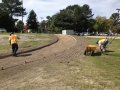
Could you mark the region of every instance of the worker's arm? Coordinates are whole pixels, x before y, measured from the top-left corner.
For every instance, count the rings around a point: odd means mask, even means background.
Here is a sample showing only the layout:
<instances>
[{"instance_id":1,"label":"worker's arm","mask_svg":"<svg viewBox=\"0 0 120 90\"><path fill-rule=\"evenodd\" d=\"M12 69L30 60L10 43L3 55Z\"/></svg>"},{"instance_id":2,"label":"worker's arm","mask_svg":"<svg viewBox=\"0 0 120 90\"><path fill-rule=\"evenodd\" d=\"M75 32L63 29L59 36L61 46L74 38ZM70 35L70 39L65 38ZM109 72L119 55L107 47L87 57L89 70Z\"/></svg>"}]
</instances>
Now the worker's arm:
<instances>
[{"instance_id":1,"label":"worker's arm","mask_svg":"<svg viewBox=\"0 0 120 90\"><path fill-rule=\"evenodd\" d=\"M99 41L98 46L99 44L99 48L101 51L102 47L101 49L101 43Z\"/></svg>"},{"instance_id":2,"label":"worker's arm","mask_svg":"<svg viewBox=\"0 0 120 90\"><path fill-rule=\"evenodd\" d=\"M18 39L20 39L18 35L17 38Z\"/></svg>"},{"instance_id":3,"label":"worker's arm","mask_svg":"<svg viewBox=\"0 0 120 90\"><path fill-rule=\"evenodd\" d=\"M11 44L11 40L9 40L10 46Z\"/></svg>"},{"instance_id":4,"label":"worker's arm","mask_svg":"<svg viewBox=\"0 0 120 90\"><path fill-rule=\"evenodd\" d=\"M11 37L9 35L9 43L11 46Z\"/></svg>"},{"instance_id":5,"label":"worker's arm","mask_svg":"<svg viewBox=\"0 0 120 90\"><path fill-rule=\"evenodd\" d=\"M100 45L100 49L101 51L101 47Z\"/></svg>"}]
</instances>

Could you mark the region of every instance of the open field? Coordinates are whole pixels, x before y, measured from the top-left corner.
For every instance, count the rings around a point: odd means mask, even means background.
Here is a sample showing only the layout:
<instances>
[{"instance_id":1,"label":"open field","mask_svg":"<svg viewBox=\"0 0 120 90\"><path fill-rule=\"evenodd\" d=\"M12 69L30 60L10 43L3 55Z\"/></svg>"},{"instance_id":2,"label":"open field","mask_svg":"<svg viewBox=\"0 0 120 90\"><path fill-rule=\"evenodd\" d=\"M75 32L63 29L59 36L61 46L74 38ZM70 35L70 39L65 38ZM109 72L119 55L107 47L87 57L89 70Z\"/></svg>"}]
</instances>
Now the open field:
<instances>
[{"instance_id":1,"label":"open field","mask_svg":"<svg viewBox=\"0 0 120 90\"><path fill-rule=\"evenodd\" d=\"M56 43L52 45L36 51L27 53L21 54L17 57L9 57L1 59L0 60L0 66L2 66L6 69L0 71L0 90L120 90L120 51L119 44L120 46L120 41L119 39L115 39L108 47L106 52L102 53L99 52L98 47L95 51L95 56L84 56L85 45L90 44L95 45L95 40L101 38L94 38L79 36L75 36L59 35L55 35L60 39Z\"/></svg>"},{"instance_id":2,"label":"open field","mask_svg":"<svg viewBox=\"0 0 120 90\"><path fill-rule=\"evenodd\" d=\"M119 77L120 71L120 49L119 44L120 46L120 40L118 36L117 39L113 40L111 44L108 46L107 51L101 54L98 53L98 50L96 50L96 56L92 57L87 56L85 59L86 61L86 65L84 65L88 67L87 68L91 71L89 71L88 75L93 76L90 78L94 78L94 80L98 80L96 82L103 87L103 90L120 90L120 75ZM98 39L99 41L100 38L88 38L90 42L94 42L92 43L93 45L96 39ZM90 72L92 75L89 74ZM95 89L98 90L100 89ZM98 78L99 76L99 80Z\"/></svg>"},{"instance_id":3,"label":"open field","mask_svg":"<svg viewBox=\"0 0 120 90\"><path fill-rule=\"evenodd\" d=\"M35 33L33 34L29 33L25 34L27 33L19 34L21 33L16 33L19 37L21 39L18 39L18 44L20 49L24 49L33 47L38 46L44 43L48 42L54 38L54 35L50 34L43 34L37 33L39 34ZM9 34L10 33L0 33L0 41L1 39L0 48L0 53L8 53L9 52L10 54L11 50L11 45L9 43L9 38L8 40Z\"/></svg>"}]
</instances>

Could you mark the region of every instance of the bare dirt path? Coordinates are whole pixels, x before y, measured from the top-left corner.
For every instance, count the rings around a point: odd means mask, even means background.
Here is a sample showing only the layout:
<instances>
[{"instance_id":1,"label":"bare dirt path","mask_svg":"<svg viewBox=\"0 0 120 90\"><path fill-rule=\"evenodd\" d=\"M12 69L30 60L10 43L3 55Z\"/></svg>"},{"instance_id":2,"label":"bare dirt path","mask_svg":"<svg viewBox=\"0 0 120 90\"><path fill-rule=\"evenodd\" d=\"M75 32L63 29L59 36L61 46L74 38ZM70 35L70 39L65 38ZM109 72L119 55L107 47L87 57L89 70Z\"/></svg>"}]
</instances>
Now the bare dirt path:
<instances>
[{"instance_id":1,"label":"bare dirt path","mask_svg":"<svg viewBox=\"0 0 120 90\"><path fill-rule=\"evenodd\" d=\"M4 66L2 67L7 68L14 66L24 63L25 61L28 62L33 61L37 59L41 59L47 57L56 53L58 53L65 50L70 48L71 47L75 45L76 41L73 37L64 35L59 35L58 33L57 37L59 38L59 41L56 43L48 47L42 48L42 49L31 52L20 54L16 57L11 57L13 56L5 58L4 58L0 60L0 66Z\"/></svg>"},{"instance_id":2,"label":"bare dirt path","mask_svg":"<svg viewBox=\"0 0 120 90\"><path fill-rule=\"evenodd\" d=\"M0 71L0 90L38 90L48 90L48 86L50 90L73 90L69 88L71 87L64 86L60 81L57 85L55 78L57 78L58 77L53 78L51 78L52 72L50 68L49 67L50 64L54 64L54 66L56 62L62 63L64 62L71 66L72 66L73 61L70 60L74 60L79 57L80 58L82 58L78 61L83 61L84 54L83 56L84 49L86 44L88 44L85 39L86 38L82 38L79 36L75 36L73 37L66 35L57 34L58 39L59 38L58 42L50 46L43 48L42 49L27 53L19 54L18 57L10 57L4 58L0 60L0 66L4 67L6 69ZM49 72L50 75L48 76L47 77L47 72ZM58 86L53 86L53 82ZM63 78L64 74L63 76L59 78ZM45 77L47 78L49 79L45 79ZM57 75L59 76L60 73ZM61 70L59 71L62 72ZM48 70L50 69L50 71ZM47 69L48 71L46 71ZM58 73L57 71L56 73ZM61 89L60 88L61 86Z\"/></svg>"}]
</instances>

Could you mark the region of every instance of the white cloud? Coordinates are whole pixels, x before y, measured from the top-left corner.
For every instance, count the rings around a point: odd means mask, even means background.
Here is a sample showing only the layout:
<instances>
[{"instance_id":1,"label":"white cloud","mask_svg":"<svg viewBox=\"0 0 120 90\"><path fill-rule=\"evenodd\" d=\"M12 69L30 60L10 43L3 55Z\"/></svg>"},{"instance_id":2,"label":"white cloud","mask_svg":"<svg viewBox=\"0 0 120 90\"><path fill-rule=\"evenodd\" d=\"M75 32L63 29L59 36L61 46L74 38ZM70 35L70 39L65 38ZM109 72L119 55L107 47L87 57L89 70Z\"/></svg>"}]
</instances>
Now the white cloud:
<instances>
[{"instance_id":1,"label":"white cloud","mask_svg":"<svg viewBox=\"0 0 120 90\"><path fill-rule=\"evenodd\" d=\"M23 5L25 9L26 7L26 11L28 14L23 18L24 22L25 22L28 16L29 12L33 9L37 15L38 21L41 21L40 17L43 17L43 19L46 19L46 16L51 16L55 14L61 10L59 9L65 9L67 6L72 5L79 4L77 5L83 6L84 4L88 4L92 10L92 12L94 15L95 18L98 15L102 16L106 16L108 18L114 13L119 12L115 9L120 8L120 5L119 0L23 0ZM22 19L21 17L18 19Z\"/></svg>"}]
</instances>

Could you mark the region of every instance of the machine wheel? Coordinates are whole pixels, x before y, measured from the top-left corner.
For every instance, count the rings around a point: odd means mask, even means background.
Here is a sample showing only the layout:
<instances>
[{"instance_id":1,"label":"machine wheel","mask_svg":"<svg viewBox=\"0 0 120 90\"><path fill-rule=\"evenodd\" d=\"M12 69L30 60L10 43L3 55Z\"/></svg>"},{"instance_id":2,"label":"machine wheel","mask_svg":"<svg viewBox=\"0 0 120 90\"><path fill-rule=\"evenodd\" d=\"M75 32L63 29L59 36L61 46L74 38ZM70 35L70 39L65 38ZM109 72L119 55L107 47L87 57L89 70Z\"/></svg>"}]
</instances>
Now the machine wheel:
<instances>
[{"instance_id":1,"label":"machine wheel","mask_svg":"<svg viewBox=\"0 0 120 90\"><path fill-rule=\"evenodd\" d=\"M84 54L85 55L87 55L87 51L85 49Z\"/></svg>"},{"instance_id":2,"label":"machine wheel","mask_svg":"<svg viewBox=\"0 0 120 90\"><path fill-rule=\"evenodd\" d=\"M94 51L91 51L91 56L94 56Z\"/></svg>"}]
</instances>

